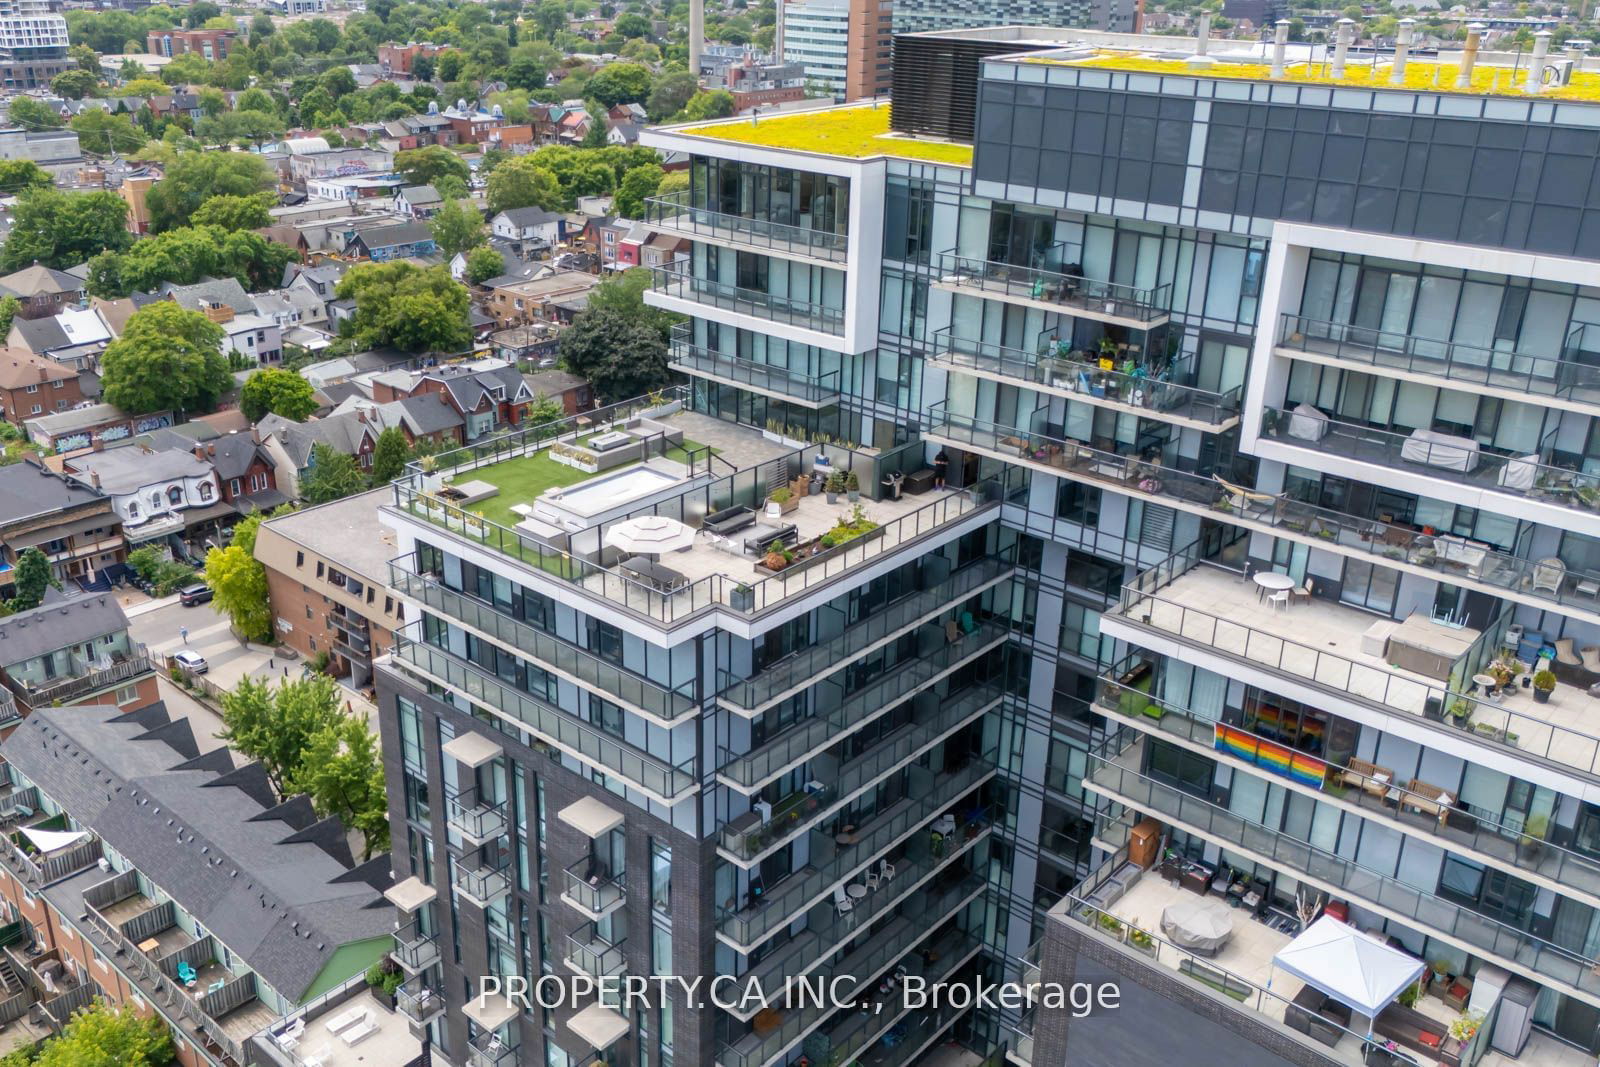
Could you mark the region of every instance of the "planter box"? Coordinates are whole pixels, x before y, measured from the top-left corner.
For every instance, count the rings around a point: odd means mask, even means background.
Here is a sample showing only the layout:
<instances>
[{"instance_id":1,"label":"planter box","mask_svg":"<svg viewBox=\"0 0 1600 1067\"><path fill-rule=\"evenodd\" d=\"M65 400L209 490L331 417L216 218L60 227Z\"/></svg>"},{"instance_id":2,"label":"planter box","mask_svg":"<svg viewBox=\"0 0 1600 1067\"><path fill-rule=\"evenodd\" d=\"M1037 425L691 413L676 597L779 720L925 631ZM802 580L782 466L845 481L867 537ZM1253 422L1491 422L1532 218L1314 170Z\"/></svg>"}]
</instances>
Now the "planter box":
<instances>
[{"instance_id":1,"label":"planter box","mask_svg":"<svg viewBox=\"0 0 1600 1067\"><path fill-rule=\"evenodd\" d=\"M882 536L885 529L881 526L832 549L818 551L811 555L796 559L780 570L771 570L758 561L755 565L756 571L767 576L789 574L825 562L836 554L862 545L868 541ZM817 548L821 539L812 539L795 547L794 552L797 557L809 550Z\"/></svg>"}]
</instances>

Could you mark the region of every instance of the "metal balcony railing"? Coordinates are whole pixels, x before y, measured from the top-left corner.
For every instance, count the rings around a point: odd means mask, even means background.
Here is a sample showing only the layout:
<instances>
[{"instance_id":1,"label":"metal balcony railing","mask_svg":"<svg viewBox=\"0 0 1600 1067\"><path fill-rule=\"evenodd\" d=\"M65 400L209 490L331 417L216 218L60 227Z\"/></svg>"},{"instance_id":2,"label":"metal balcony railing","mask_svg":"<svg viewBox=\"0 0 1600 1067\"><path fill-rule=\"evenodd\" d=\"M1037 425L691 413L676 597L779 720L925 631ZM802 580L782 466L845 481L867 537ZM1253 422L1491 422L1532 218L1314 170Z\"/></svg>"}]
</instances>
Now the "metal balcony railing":
<instances>
[{"instance_id":1,"label":"metal balcony railing","mask_svg":"<svg viewBox=\"0 0 1600 1067\"><path fill-rule=\"evenodd\" d=\"M505 863L493 864L477 861L464 861L456 866L454 879L457 890L481 907L486 907L507 894L511 887Z\"/></svg>"},{"instance_id":2,"label":"metal balcony railing","mask_svg":"<svg viewBox=\"0 0 1600 1067\"><path fill-rule=\"evenodd\" d=\"M395 959L406 971L414 973L426 970L439 961L440 957L437 935L424 932L419 919L413 918L394 933L394 947L391 953Z\"/></svg>"},{"instance_id":3,"label":"metal balcony railing","mask_svg":"<svg viewBox=\"0 0 1600 1067\"><path fill-rule=\"evenodd\" d=\"M655 291L684 300L742 314L776 323L842 336L844 329L844 309L801 298L742 288L732 284L694 276L689 267L651 267L654 278L652 287Z\"/></svg>"},{"instance_id":4,"label":"metal balcony railing","mask_svg":"<svg viewBox=\"0 0 1600 1067\"><path fill-rule=\"evenodd\" d=\"M1065 313L1094 319L1105 318L1131 321L1146 329L1165 321L1171 305L1171 284L1144 288L1090 279L1080 275L959 255L952 250L937 254L937 282L976 290L1001 297L1059 305Z\"/></svg>"},{"instance_id":5,"label":"metal balcony railing","mask_svg":"<svg viewBox=\"0 0 1600 1067\"><path fill-rule=\"evenodd\" d=\"M626 898L625 884L621 875L612 875L598 867L595 860L586 856L565 868L565 896L583 910L595 916L603 916L622 904Z\"/></svg>"},{"instance_id":6,"label":"metal balcony railing","mask_svg":"<svg viewBox=\"0 0 1600 1067\"><path fill-rule=\"evenodd\" d=\"M504 802L483 797L476 788L470 788L447 795L447 823L450 828L476 846L505 835L507 828L506 808Z\"/></svg>"},{"instance_id":7,"label":"metal balcony railing","mask_svg":"<svg viewBox=\"0 0 1600 1067\"><path fill-rule=\"evenodd\" d=\"M685 374L723 380L748 388L782 396L807 406L821 407L837 403L840 398L839 375L837 370L815 375L741 358L693 344L683 323L675 327L670 346L671 365Z\"/></svg>"},{"instance_id":8,"label":"metal balcony railing","mask_svg":"<svg viewBox=\"0 0 1600 1067\"><path fill-rule=\"evenodd\" d=\"M624 949L625 939L614 944L601 937L595 924L588 921L568 936L568 950L565 958L568 964L575 969L596 978L614 977L625 973L627 964Z\"/></svg>"}]
</instances>

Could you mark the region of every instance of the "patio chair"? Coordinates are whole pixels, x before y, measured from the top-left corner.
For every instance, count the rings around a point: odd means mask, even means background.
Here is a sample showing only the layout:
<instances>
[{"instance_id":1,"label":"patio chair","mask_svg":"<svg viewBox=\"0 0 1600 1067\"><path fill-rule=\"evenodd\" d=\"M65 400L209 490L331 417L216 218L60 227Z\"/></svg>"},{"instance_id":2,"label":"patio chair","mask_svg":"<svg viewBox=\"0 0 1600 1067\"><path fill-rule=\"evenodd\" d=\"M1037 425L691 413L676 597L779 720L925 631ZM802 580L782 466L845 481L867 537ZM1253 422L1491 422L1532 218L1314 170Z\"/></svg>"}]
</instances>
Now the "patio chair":
<instances>
[{"instance_id":1,"label":"patio chair","mask_svg":"<svg viewBox=\"0 0 1600 1067\"><path fill-rule=\"evenodd\" d=\"M1312 597L1314 592L1313 579L1307 577L1302 586L1291 590L1291 595L1294 600L1305 600L1309 601Z\"/></svg>"},{"instance_id":2,"label":"patio chair","mask_svg":"<svg viewBox=\"0 0 1600 1067\"><path fill-rule=\"evenodd\" d=\"M1537 562L1530 579L1530 588L1532 592L1547 591L1553 594L1559 594L1560 588L1565 578L1566 566L1563 561L1556 557L1545 557Z\"/></svg>"},{"instance_id":3,"label":"patio chair","mask_svg":"<svg viewBox=\"0 0 1600 1067\"><path fill-rule=\"evenodd\" d=\"M179 961L176 967L177 976L186 988L192 988L196 983L198 975L195 969L185 961Z\"/></svg>"},{"instance_id":4,"label":"patio chair","mask_svg":"<svg viewBox=\"0 0 1600 1067\"><path fill-rule=\"evenodd\" d=\"M881 860L879 873L881 881L885 883L892 881L895 875L895 867L887 859Z\"/></svg>"},{"instance_id":5,"label":"patio chair","mask_svg":"<svg viewBox=\"0 0 1600 1067\"><path fill-rule=\"evenodd\" d=\"M864 883L869 891L876 891L880 886L881 882L879 874L873 871L868 871L864 877Z\"/></svg>"},{"instance_id":6,"label":"patio chair","mask_svg":"<svg viewBox=\"0 0 1600 1067\"><path fill-rule=\"evenodd\" d=\"M844 886L835 886L833 897L836 913L843 917L853 911L854 904L848 895Z\"/></svg>"}]
</instances>

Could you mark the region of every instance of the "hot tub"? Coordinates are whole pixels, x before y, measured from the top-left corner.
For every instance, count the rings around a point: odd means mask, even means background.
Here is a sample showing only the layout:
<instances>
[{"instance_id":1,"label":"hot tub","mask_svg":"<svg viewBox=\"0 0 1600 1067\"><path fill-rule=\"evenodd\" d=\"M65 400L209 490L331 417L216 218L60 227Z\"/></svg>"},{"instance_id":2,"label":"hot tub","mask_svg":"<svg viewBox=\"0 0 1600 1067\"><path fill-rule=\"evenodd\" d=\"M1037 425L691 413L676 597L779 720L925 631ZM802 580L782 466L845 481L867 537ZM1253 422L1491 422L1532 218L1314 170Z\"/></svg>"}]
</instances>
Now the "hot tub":
<instances>
[{"instance_id":1,"label":"hot tub","mask_svg":"<svg viewBox=\"0 0 1600 1067\"><path fill-rule=\"evenodd\" d=\"M646 498L683 487L689 479L644 463L599 476L569 487L546 490L538 499L534 507L535 516L569 529L586 527L598 518L619 510L630 508Z\"/></svg>"}]
</instances>

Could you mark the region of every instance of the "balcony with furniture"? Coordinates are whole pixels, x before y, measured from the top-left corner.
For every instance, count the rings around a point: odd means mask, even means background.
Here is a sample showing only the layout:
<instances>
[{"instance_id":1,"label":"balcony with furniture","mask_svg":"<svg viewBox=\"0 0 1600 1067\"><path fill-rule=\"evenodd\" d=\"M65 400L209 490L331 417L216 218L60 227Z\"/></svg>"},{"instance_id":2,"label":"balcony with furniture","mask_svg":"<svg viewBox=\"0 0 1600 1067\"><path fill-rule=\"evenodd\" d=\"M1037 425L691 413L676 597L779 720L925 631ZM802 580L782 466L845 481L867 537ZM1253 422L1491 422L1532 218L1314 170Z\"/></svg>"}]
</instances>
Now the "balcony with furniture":
<instances>
[{"instance_id":1,"label":"balcony with furniture","mask_svg":"<svg viewBox=\"0 0 1600 1067\"><path fill-rule=\"evenodd\" d=\"M419 977L413 977L402 984L396 991L396 1006L400 1013L419 1026L424 1026L443 1013L446 1007L446 998L431 982ZM370 1018L355 1018L345 1025L352 1027L365 1027L374 1025ZM344 1034L343 1027L335 1031Z\"/></svg>"},{"instance_id":2,"label":"balcony with furniture","mask_svg":"<svg viewBox=\"0 0 1600 1067\"><path fill-rule=\"evenodd\" d=\"M627 898L624 880L620 874L612 874L601 859L594 855L587 855L565 868L563 899L570 905L594 921L599 921L623 906Z\"/></svg>"},{"instance_id":3,"label":"balcony with furniture","mask_svg":"<svg viewBox=\"0 0 1600 1067\"><path fill-rule=\"evenodd\" d=\"M985 260L959 255L952 250L937 254L933 287L954 292L974 292L1010 303L1144 331L1166 324L1170 319L1171 287L1169 283L1149 289L1086 278L1077 265L1063 265L1061 271Z\"/></svg>"},{"instance_id":4,"label":"balcony with furniture","mask_svg":"<svg viewBox=\"0 0 1600 1067\"><path fill-rule=\"evenodd\" d=\"M437 933L424 932L420 916L414 916L394 932L394 944L391 955L406 972L413 974L425 971L438 962L440 957Z\"/></svg>"},{"instance_id":5,"label":"balcony with furniture","mask_svg":"<svg viewBox=\"0 0 1600 1067\"><path fill-rule=\"evenodd\" d=\"M255 1034L248 1043L249 1063L272 1067L420 1067L424 1048L414 1032L413 1016L395 1009L359 975L309 1002ZM408 1009L419 1010L412 987L402 986L395 996L398 1004L404 990ZM443 1005L443 996L432 996L431 1000Z\"/></svg>"}]
</instances>

